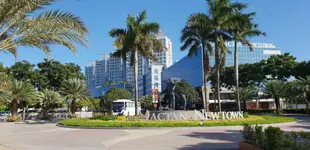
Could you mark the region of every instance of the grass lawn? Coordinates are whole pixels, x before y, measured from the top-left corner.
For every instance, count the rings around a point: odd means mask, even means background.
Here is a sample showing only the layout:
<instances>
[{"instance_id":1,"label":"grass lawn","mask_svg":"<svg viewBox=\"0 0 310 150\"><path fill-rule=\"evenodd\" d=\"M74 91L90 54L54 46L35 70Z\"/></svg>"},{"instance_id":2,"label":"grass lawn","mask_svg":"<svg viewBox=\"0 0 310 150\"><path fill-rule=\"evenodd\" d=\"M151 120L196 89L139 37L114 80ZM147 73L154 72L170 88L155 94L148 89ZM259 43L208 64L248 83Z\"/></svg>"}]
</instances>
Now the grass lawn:
<instances>
[{"instance_id":1,"label":"grass lawn","mask_svg":"<svg viewBox=\"0 0 310 150\"><path fill-rule=\"evenodd\" d=\"M89 119L69 119L63 120L59 122L60 125L78 127L96 127L101 128L99 127L106 128L126 128L137 127L141 128L146 127L197 127L220 126L237 126L245 124L249 124L253 125L260 124L270 124L277 123L294 122L295 118L290 117L276 116L257 116L251 115L247 118L235 120L220 120L198 121L188 121L174 120L152 121L122 121L116 120L112 121L108 121Z\"/></svg>"}]
</instances>

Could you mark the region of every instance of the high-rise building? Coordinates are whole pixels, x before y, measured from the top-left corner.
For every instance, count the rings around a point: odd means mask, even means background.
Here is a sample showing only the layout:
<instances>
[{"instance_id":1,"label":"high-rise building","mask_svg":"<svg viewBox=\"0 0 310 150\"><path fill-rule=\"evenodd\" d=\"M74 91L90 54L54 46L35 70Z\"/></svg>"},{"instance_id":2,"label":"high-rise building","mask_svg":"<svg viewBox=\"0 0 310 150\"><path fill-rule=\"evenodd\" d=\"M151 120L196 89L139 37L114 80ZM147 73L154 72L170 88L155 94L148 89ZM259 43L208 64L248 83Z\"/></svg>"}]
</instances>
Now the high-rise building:
<instances>
[{"instance_id":1,"label":"high-rise building","mask_svg":"<svg viewBox=\"0 0 310 150\"><path fill-rule=\"evenodd\" d=\"M198 87L203 85L203 81L202 60L201 49L200 49L197 56L190 57L186 56L179 61L175 63L170 67L162 71L162 85L164 91L165 85L169 78L179 78L185 80L193 86ZM272 44L266 43L252 43L254 51L251 52L248 47L239 43L238 48L239 64L255 63L268 58L273 55L277 55L281 54L281 50ZM227 42L226 45L230 52L227 55L226 62L226 66L234 66L234 58L233 60L234 55L233 51L234 51L234 42ZM213 66L215 65L214 57L210 57L210 65Z\"/></svg>"},{"instance_id":2,"label":"high-rise building","mask_svg":"<svg viewBox=\"0 0 310 150\"><path fill-rule=\"evenodd\" d=\"M246 45L239 43L237 44L238 48L238 60L239 64L255 63L260 61L264 59L268 59L271 55L277 55L281 54L281 50L274 45L269 43L252 43L253 47L253 51L251 51L249 47ZM233 66L234 64L234 42L228 42L227 41L226 46L228 49L228 51L226 59L226 66ZM211 57L210 61L210 65L213 66L214 66L215 62L214 57Z\"/></svg>"},{"instance_id":3,"label":"high-rise building","mask_svg":"<svg viewBox=\"0 0 310 150\"><path fill-rule=\"evenodd\" d=\"M125 64L123 60L119 58L110 57L108 61L108 80L111 81L115 81L113 82L118 83L126 81L125 76L125 74L126 68L124 64ZM112 54L111 52L110 56Z\"/></svg>"},{"instance_id":4,"label":"high-rise building","mask_svg":"<svg viewBox=\"0 0 310 150\"><path fill-rule=\"evenodd\" d=\"M95 82L95 62L91 62L90 64L85 67L85 71L86 81L88 89L91 89L96 87Z\"/></svg>"},{"instance_id":5,"label":"high-rise building","mask_svg":"<svg viewBox=\"0 0 310 150\"><path fill-rule=\"evenodd\" d=\"M153 61L149 60L150 65L154 64L155 65L161 65L165 68L167 68L171 66L172 64L172 43L170 39L161 31L155 36L165 45L166 49L167 50L159 50L161 51L155 50L153 51L153 55L157 57L158 60L155 62L151 62Z\"/></svg>"},{"instance_id":6,"label":"high-rise building","mask_svg":"<svg viewBox=\"0 0 310 150\"><path fill-rule=\"evenodd\" d=\"M99 55L101 56L101 60L96 61L95 68L95 85L96 87L101 86L102 86L107 82L108 76L108 64L109 56L102 54L104 55Z\"/></svg>"},{"instance_id":7,"label":"high-rise building","mask_svg":"<svg viewBox=\"0 0 310 150\"><path fill-rule=\"evenodd\" d=\"M131 53L128 52L126 62L120 58L116 58L110 57L106 55L101 55L101 60L96 61L92 66L94 68L86 67L85 70L85 74L90 74L92 68L94 73L93 75L86 75L87 80L88 88L94 88L103 86L109 81L114 81L116 84L122 81L129 83L127 88L134 87L134 69L131 65ZM166 48L165 50L153 50L153 56L157 57L157 61L153 61L140 55L138 57L138 76L139 80L143 79L145 75L152 71L153 71L152 66L156 66L160 65L164 68L169 68L172 64L172 43L170 39L161 31L155 36L162 41ZM144 83L138 85L144 86ZM144 87L139 87L140 89L144 89ZM159 74L161 75L161 70ZM147 89L150 91L151 89ZM110 55L111 56L112 52ZM145 81L148 82L150 81Z\"/></svg>"}]
</instances>

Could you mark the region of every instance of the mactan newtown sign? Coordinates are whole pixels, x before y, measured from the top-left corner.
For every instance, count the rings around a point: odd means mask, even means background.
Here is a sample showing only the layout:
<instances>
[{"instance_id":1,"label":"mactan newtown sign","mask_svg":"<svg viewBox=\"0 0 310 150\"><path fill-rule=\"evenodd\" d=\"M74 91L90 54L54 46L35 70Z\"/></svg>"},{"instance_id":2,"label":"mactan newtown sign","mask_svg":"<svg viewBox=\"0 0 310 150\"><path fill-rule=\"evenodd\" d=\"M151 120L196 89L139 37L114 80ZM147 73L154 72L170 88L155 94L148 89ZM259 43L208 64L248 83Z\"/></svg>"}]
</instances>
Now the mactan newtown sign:
<instances>
[{"instance_id":1,"label":"mactan newtown sign","mask_svg":"<svg viewBox=\"0 0 310 150\"><path fill-rule=\"evenodd\" d=\"M238 112L231 111L227 112L210 112L198 111L194 110L196 111L170 111L164 112L166 111L158 112L153 112L147 111L144 116L141 117L145 119L146 120L225 120L242 119L244 118L243 113L242 111Z\"/></svg>"}]
</instances>

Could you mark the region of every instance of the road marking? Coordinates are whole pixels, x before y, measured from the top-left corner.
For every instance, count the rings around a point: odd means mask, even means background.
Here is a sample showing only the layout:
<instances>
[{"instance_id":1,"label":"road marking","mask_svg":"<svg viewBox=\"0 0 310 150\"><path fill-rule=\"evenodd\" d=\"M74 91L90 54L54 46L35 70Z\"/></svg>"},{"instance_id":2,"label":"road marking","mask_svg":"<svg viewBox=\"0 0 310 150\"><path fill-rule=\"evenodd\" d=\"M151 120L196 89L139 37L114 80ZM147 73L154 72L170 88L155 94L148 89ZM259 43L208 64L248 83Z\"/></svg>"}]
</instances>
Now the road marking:
<instances>
[{"instance_id":1,"label":"road marking","mask_svg":"<svg viewBox=\"0 0 310 150\"><path fill-rule=\"evenodd\" d=\"M172 130L123 130L129 134L121 137L114 138L116 139L101 142L101 144L106 145L104 146L108 147L112 146L120 142L142 138L151 137L151 136L162 135L170 132Z\"/></svg>"}]
</instances>

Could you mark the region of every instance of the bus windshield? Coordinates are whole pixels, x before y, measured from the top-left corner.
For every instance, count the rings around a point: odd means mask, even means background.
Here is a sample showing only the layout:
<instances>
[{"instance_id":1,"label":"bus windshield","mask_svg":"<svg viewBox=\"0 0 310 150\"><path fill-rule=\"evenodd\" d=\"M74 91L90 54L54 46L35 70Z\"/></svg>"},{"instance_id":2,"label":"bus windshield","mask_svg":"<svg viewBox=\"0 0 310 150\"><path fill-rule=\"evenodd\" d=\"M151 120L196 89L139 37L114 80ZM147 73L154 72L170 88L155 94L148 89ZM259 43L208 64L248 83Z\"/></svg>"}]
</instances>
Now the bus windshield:
<instances>
[{"instance_id":1,"label":"bus windshield","mask_svg":"<svg viewBox=\"0 0 310 150\"><path fill-rule=\"evenodd\" d=\"M113 102L113 111L116 112L121 112L124 108L124 102Z\"/></svg>"}]
</instances>

